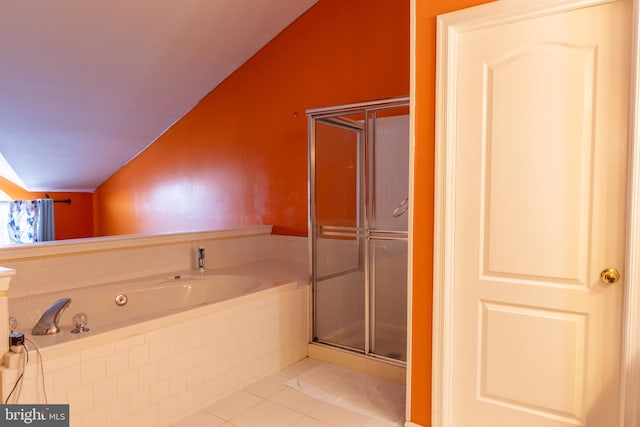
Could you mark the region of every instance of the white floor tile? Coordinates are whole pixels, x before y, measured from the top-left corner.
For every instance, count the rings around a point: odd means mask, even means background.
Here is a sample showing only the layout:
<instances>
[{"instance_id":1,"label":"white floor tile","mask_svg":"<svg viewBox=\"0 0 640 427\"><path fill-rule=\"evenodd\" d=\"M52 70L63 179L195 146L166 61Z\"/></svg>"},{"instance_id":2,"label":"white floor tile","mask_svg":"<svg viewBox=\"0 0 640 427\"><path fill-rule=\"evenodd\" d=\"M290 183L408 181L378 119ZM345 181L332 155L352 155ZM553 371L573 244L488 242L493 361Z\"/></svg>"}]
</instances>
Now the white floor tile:
<instances>
[{"instance_id":1,"label":"white floor tile","mask_svg":"<svg viewBox=\"0 0 640 427\"><path fill-rule=\"evenodd\" d=\"M322 362L312 359L306 358L280 371L279 374L288 378L292 378L298 376L307 371L313 368L322 364Z\"/></svg>"},{"instance_id":2,"label":"white floor tile","mask_svg":"<svg viewBox=\"0 0 640 427\"><path fill-rule=\"evenodd\" d=\"M175 424L171 427L389 427L393 425L333 405L313 398L299 391L284 385L288 380L324 363L311 359L305 359L273 375L255 383L238 392Z\"/></svg>"},{"instance_id":3,"label":"white floor tile","mask_svg":"<svg viewBox=\"0 0 640 427\"><path fill-rule=\"evenodd\" d=\"M334 427L329 424L307 417L304 417L304 418L292 426L293 427Z\"/></svg>"},{"instance_id":4,"label":"white floor tile","mask_svg":"<svg viewBox=\"0 0 640 427\"><path fill-rule=\"evenodd\" d=\"M222 425L226 422L224 420L204 411L200 411L188 417L187 417L172 425L172 427L217 427Z\"/></svg>"},{"instance_id":5,"label":"white floor tile","mask_svg":"<svg viewBox=\"0 0 640 427\"><path fill-rule=\"evenodd\" d=\"M323 404L313 409L308 415L309 417L326 423L336 427L351 427L362 426L371 419L367 417L359 414L324 402Z\"/></svg>"},{"instance_id":6,"label":"white floor tile","mask_svg":"<svg viewBox=\"0 0 640 427\"><path fill-rule=\"evenodd\" d=\"M300 413L307 415L314 409L324 403L317 399L311 397L297 390L295 390L289 387L285 387L285 388L272 396L268 400L272 402L288 408Z\"/></svg>"},{"instance_id":7,"label":"white floor tile","mask_svg":"<svg viewBox=\"0 0 640 427\"><path fill-rule=\"evenodd\" d=\"M205 411L225 420L229 420L261 402L264 400L259 397L244 391L240 391L206 408Z\"/></svg>"},{"instance_id":8,"label":"white floor tile","mask_svg":"<svg viewBox=\"0 0 640 427\"><path fill-rule=\"evenodd\" d=\"M394 423L390 421L386 421L370 418L370 419L366 421L363 425L363 427L401 427L402 425L403 424Z\"/></svg>"},{"instance_id":9,"label":"white floor tile","mask_svg":"<svg viewBox=\"0 0 640 427\"><path fill-rule=\"evenodd\" d=\"M247 387L243 390L245 391L258 396L266 399L282 390L282 389L286 388L285 383L289 378L276 374L270 376Z\"/></svg>"},{"instance_id":10,"label":"white floor tile","mask_svg":"<svg viewBox=\"0 0 640 427\"><path fill-rule=\"evenodd\" d=\"M231 419L231 423L239 427L287 427L291 426L303 418L303 414L291 410L267 401L262 402L239 415Z\"/></svg>"}]
</instances>

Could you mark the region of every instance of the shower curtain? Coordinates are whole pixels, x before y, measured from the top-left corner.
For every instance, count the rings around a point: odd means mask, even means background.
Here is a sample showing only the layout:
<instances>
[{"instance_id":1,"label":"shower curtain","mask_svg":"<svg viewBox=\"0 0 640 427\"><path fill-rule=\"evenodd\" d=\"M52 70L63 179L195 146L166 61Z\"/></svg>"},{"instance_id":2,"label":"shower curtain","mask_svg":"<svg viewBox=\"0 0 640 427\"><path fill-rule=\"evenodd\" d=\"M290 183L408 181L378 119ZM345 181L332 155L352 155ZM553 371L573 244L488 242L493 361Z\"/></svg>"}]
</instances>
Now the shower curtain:
<instances>
[{"instance_id":1,"label":"shower curtain","mask_svg":"<svg viewBox=\"0 0 640 427\"><path fill-rule=\"evenodd\" d=\"M8 227L9 237L12 243L29 243L54 240L55 236L53 199L38 199L36 200L18 200L9 202L9 212Z\"/></svg>"}]
</instances>

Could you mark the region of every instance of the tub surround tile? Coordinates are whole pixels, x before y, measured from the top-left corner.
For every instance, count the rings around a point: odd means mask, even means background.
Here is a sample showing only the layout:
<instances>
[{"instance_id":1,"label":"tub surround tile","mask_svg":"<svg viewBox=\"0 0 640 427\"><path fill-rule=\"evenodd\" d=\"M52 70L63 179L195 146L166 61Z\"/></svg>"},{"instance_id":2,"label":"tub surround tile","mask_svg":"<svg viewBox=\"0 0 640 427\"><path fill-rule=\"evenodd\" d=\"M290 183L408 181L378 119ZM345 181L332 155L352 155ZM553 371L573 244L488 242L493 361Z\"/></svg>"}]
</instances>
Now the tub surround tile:
<instances>
[{"instance_id":1,"label":"tub surround tile","mask_svg":"<svg viewBox=\"0 0 640 427\"><path fill-rule=\"evenodd\" d=\"M94 404L98 406L115 400L117 395L117 382L116 378L109 378L93 384L93 392Z\"/></svg>"},{"instance_id":2,"label":"tub surround tile","mask_svg":"<svg viewBox=\"0 0 640 427\"><path fill-rule=\"evenodd\" d=\"M181 372L169 378L169 394L171 397L175 397L187 389L187 381L185 377Z\"/></svg>"},{"instance_id":3,"label":"tub surround tile","mask_svg":"<svg viewBox=\"0 0 640 427\"><path fill-rule=\"evenodd\" d=\"M163 340L157 339L152 341L148 341L149 349L149 362L156 362L165 359L169 356L169 344Z\"/></svg>"},{"instance_id":4,"label":"tub surround tile","mask_svg":"<svg viewBox=\"0 0 640 427\"><path fill-rule=\"evenodd\" d=\"M109 355L113 353L115 348L113 344L108 344L104 345L100 345L85 350L81 352L81 361L86 362L99 358L104 358Z\"/></svg>"},{"instance_id":5,"label":"tub surround tile","mask_svg":"<svg viewBox=\"0 0 640 427\"><path fill-rule=\"evenodd\" d=\"M149 387L139 388L135 393L128 394L131 398L131 408L149 408L151 405L151 398L149 395Z\"/></svg>"},{"instance_id":6,"label":"tub surround tile","mask_svg":"<svg viewBox=\"0 0 640 427\"><path fill-rule=\"evenodd\" d=\"M197 399L195 398L195 394L193 389L186 389L178 395L178 409L180 413L184 413L189 412L192 407L197 406Z\"/></svg>"},{"instance_id":7,"label":"tub surround tile","mask_svg":"<svg viewBox=\"0 0 640 427\"><path fill-rule=\"evenodd\" d=\"M120 397L116 399L109 402L107 408L108 408L107 417L107 425L112 426L118 425L119 421L130 417L130 403L127 395L124 397Z\"/></svg>"},{"instance_id":8,"label":"tub surround tile","mask_svg":"<svg viewBox=\"0 0 640 427\"><path fill-rule=\"evenodd\" d=\"M180 366L178 362L178 355L172 355L164 359L160 360L159 365L159 379L168 379L176 375L179 371Z\"/></svg>"},{"instance_id":9,"label":"tub surround tile","mask_svg":"<svg viewBox=\"0 0 640 427\"><path fill-rule=\"evenodd\" d=\"M106 365L106 358L100 358L85 362L81 364L81 380L83 385L95 384L105 379L107 374Z\"/></svg>"},{"instance_id":10,"label":"tub surround tile","mask_svg":"<svg viewBox=\"0 0 640 427\"><path fill-rule=\"evenodd\" d=\"M137 346L145 344L145 338L143 334L139 334L133 336L121 339L115 343L114 342L114 347L116 351L121 350L127 350Z\"/></svg>"},{"instance_id":11,"label":"tub surround tile","mask_svg":"<svg viewBox=\"0 0 640 427\"><path fill-rule=\"evenodd\" d=\"M157 404L166 400L170 397L169 388L169 380L162 380L153 384L153 386L149 386L149 390L150 404L153 405Z\"/></svg>"},{"instance_id":12,"label":"tub surround tile","mask_svg":"<svg viewBox=\"0 0 640 427\"><path fill-rule=\"evenodd\" d=\"M82 415L81 421L82 425L90 425L94 427L108 427L107 422L107 405L100 405L94 407L89 410L84 412Z\"/></svg>"},{"instance_id":13,"label":"tub surround tile","mask_svg":"<svg viewBox=\"0 0 640 427\"><path fill-rule=\"evenodd\" d=\"M107 357L106 361L107 375L110 376L116 376L125 372L129 369L129 359L127 350L120 350Z\"/></svg>"},{"instance_id":14,"label":"tub surround tile","mask_svg":"<svg viewBox=\"0 0 640 427\"><path fill-rule=\"evenodd\" d=\"M80 365L76 365L65 368L53 372L53 388L52 392L56 395L68 392L81 386L81 372Z\"/></svg>"},{"instance_id":15,"label":"tub surround tile","mask_svg":"<svg viewBox=\"0 0 640 427\"><path fill-rule=\"evenodd\" d=\"M47 373L56 371L64 368L76 366L81 363L81 356L79 353L75 353L49 360L45 359L44 364L44 372Z\"/></svg>"},{"instance_id":16,"label":"tub surround tile","mask_svg":"<svg viewBox=\"0 0 640 427\"><path fill-rule=\"evenodd\" d=\"M194 366L194 353L187 347L183 343L183 347L181 352L177 354L177 362L180 369L182 371L188 370L190 367ZM191 341L195 346L198 341L199 340L195 340Z\"/></svg>"},{"instance_id":17,"label":"tub surround tile","mask_svg":"<svg viewBox=\"0 0 640 427\"><path fill-rule=\"evenodd\" d=\"M160 367L160 363L150 363L140 368L140 387L146 387L152 384L157 381L159 377Z\"/></svg>"},{"instance_id":18,"label":"tub surround tile","mask_svg":"<svg viewBox=\"0 0 640 427\"><path fill-rule=\"evenodd\" d=\"M137 369L142 367L149 363L149 347L147 343L130 348L129 351L129 369Z\"/></svg>"},{"instance_id":19,"label":"tub surround tile","mask_svg":"<svg viewBox=\"0 0 640 427\"><path fill-rule=\"evenodd\" d=\"M132 393L139 388L139 374L137 370L132 370L126 372L122 374L117 377L117 392L118 396Z\"/></svg>"},{"instance_id":20,"label":"tub surround tile","mask_svg":"<svg viewBox=\"0 0 640 427\"><path fill-rule=\"evenodd\" d=\"M75 415L84 411L90 410L94 406L93 397L93 386L86 386L71 390L68 394L69 399L74 402L73 408L70 405L70 415ZM25 402L33 402L34 400L24 399Z\"/></svg>"},{"instance_id":21,"label":"tub surround tile","mask_svg":"<svg viewBox=\"0 0 640 427\"><path fill-rule=\"evenodd\" d=\"M209 371L206 367L202 366L196 366L187 370L186 374L187 388L189 389L193 389L203 384L208 382L210 380L209 375Z\"/></svg>"}]
</instances>

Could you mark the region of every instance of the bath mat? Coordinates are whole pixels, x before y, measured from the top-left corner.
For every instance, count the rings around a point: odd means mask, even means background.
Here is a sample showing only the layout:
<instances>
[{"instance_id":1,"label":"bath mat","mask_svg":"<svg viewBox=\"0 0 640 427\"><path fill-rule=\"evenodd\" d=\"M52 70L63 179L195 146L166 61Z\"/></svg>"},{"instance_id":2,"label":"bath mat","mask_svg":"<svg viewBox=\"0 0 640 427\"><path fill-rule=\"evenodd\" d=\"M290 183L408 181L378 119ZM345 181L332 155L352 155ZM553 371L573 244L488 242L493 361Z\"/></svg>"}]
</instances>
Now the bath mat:
<instances>
[{"instance_id":1,"label":"bath mat","mask_svg":"<svg viewBox=\"0 0 640 427\"><path fill-rule=\"evenodd\" d=\"M356 372L332 364L322 364L288 381L286 385L302 392L309 396L335 405L388 423L392 425L400 426L404 423L405 409L405 386Z\"/></svg>"}]
</instances>

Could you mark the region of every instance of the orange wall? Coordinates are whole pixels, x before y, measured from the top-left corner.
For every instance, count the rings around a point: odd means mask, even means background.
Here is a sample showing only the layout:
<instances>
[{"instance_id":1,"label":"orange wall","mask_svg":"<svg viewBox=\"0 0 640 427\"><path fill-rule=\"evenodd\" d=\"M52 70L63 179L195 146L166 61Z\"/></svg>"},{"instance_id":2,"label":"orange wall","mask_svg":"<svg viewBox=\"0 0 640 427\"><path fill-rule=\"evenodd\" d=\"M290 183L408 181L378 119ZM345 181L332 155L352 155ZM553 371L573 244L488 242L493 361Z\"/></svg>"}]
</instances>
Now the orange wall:
<instances>
[{"instance_id":1,"label":"orange wall","mask_svg":"<svg viewBox=\"0 0 640 427\"><path fill-rule=\"evenodd\" d=\"M72 204L60 203L54 203L55 233L56 240L76 238L93 237L93 193L77 192L46 192L54 200L72 199ZM5 192L8 196L15 200L30 200L45 197L45 192L29 192L12 182L0 176L0 189Z\"/></svg>"},{"instance_id":2,"label":"orange wall","mask_svg":"<svg viewBox=\"0 0 640 427\"><path fill-rule=\"evenodd\" d=\"M409 0L320 0L316 5L287 28L221 84L139 156L108 179L96 191L96 233L102 235L205 229L258 224L274 224L274 234L307 235L307 125L305 110L309 108L404 95L409 94Z\"/></svg>"},{"instance_id":3,"label":"orange wall","mask_svg":"<svg viewBox=\"0 0 640 427\"><path fill-rule=\"evenodd\" d=\"M414 186L413 260L412 359L411 421L423 426L431 426L431 337L433 253L433 179L435 136L435 83L436 61L436 17L441 14L488 2L487 0L456 0L438 1L416 0L415 23L415 119Z\"/></svg>"}]
</instances>

